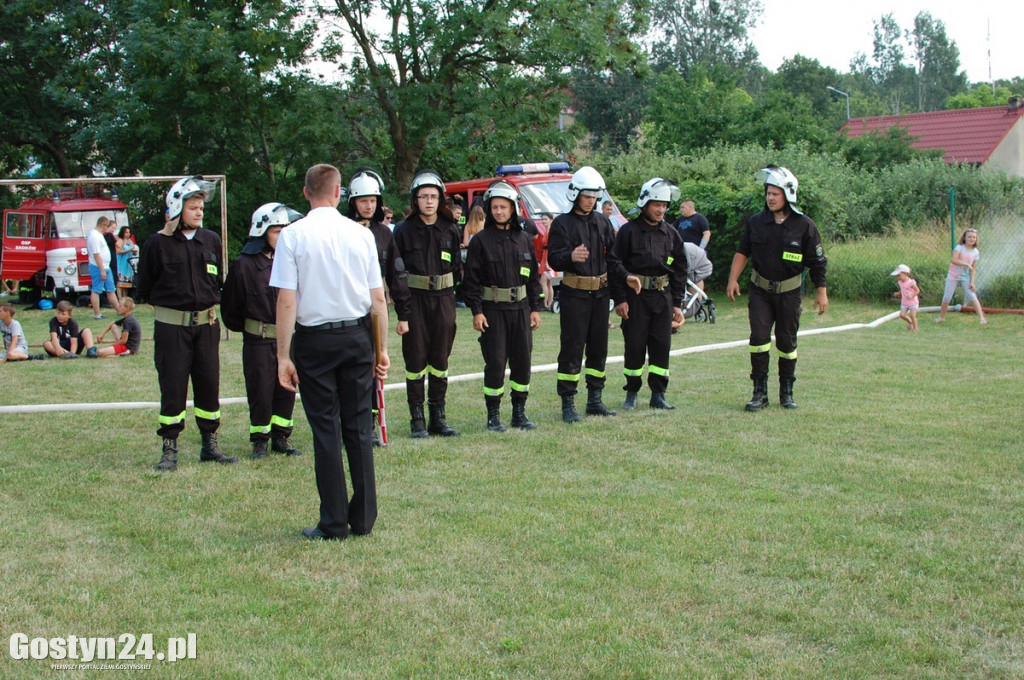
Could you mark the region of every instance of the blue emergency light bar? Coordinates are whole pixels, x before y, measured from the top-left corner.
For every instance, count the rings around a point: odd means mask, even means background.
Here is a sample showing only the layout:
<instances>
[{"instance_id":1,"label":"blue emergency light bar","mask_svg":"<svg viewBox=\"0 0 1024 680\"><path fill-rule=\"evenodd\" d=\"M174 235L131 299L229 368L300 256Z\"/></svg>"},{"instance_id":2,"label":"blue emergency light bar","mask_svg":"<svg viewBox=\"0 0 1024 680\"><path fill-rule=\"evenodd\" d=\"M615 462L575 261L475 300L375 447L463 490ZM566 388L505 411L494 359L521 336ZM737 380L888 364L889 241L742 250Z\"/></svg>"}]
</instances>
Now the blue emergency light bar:
<instances>
[{"instance_id":1,"label":"blue emergency light bar","mask_svg":"<svg viewBox=\"0 0 1024 680\"><path fill-rule=\"evenodd\" d=\"M506 165L500 165L496 170L497 176L516 174L554 172L567 172L571 169L568 162L554 162L552 163L533 163Z\"/></svg>"}]
</instances>

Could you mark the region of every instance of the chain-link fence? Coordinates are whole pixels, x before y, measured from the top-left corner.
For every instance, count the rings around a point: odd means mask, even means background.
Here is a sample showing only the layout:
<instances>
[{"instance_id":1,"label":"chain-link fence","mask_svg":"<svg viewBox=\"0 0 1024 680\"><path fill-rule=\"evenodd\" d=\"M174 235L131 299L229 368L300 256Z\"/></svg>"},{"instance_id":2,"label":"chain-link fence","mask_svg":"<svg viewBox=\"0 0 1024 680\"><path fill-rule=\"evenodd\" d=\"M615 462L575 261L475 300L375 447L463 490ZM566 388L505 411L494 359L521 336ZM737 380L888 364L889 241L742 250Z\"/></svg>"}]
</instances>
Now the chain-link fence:
<instances>
[{"instance_id":1,"label":"chain-link fence","mask_svg":"<svg viewBox=\"0 0 1024 680\"><path fill-rule=\"evenodd\" d=\"M914 229L893 227L884 235L837 243L825 243L829 264L829 292L832 297L870 301L890 299L898 287L890 273L900 263L908 265L921 290L921 305L939 305L950 264L952 250L968 227L977 228L979 257L976 272L976 285L979 297L986 307L1024 308L1024 205L1020 214L1004 210L993 210L983 215L971 218L955 218ZM953 303L963 302L959 288Z\"/></svg>"}]
</instances>

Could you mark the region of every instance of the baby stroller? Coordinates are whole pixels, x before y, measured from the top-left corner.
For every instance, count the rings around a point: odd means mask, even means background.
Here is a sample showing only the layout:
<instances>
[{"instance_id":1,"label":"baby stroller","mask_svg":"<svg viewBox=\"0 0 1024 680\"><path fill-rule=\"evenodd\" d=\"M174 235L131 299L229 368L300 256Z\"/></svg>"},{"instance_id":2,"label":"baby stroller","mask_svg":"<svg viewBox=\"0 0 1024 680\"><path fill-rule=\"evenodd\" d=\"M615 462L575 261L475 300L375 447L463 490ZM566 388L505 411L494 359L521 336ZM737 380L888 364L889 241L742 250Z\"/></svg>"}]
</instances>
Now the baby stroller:
<instances>
[{"instance_id":1,"label":"baby stroller","mask_svg":"<svg viewBox=\"0 0 1024 680\"><path fill-rule=\"evenodd\" d=\"M683 304L684 317L688 319L692 318L697 322L706 322L710 324L714 324L716 319L714 302L709 296L688 278L687 283L687 291L684 297Z\"/></svg>"}]
</instances>

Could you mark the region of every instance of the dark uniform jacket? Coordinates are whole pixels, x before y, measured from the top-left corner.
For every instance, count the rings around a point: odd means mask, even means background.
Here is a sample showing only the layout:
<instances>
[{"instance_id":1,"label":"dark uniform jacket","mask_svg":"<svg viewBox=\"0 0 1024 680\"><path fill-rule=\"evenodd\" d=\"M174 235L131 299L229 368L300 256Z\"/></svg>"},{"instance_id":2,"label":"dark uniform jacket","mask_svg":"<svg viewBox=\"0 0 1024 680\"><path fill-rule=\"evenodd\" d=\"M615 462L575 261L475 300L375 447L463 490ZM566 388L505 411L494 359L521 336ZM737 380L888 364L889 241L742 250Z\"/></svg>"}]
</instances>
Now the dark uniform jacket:
<instances>
[{"instance_id":1,"label":"dark uniform jacket","mask_svg":"<svg viewBox=\"0 0 1024 680\"><path fill-rule=\"evenodd\" d=\"M608 218L597 212L593 211L585 216L571 212L560 215L554 219L548 237L548 263L554 270L584 276L600 276L607 273L610 281L621 279L623 283L627 272L613 251L615 232ZM571 252L581 244L585 244L590 252L588 259L581 263L572 262Z\"/></svg>"},{"instance_id":2,"label":"dark uniform jacket","mask_svg":"<svg viewBox=\"0 0 1024 680\"><path fill-rule=\"evenodd\" d=\"M539 311L541 290L538 273L538 265L531 236L517 224L512 224L508 230L502 230L488 221L484 229L472 238L469 245L462 289L466 303L474 315L483 313L484 307L502 309L521 309L528 306L531 311ZM526 297L512 302L483 301L482 297L484 287L511 289L526 285Z\"/></svg>"},{"instance_id":3,"label":"dark uniform jacket","mask_svg":"<svg viewBox=\"0 0 1024 680\"><path fill-rule=\"evenodd\" d=\"M394 304L396 314L399 321L408 321L411 314L411 300L407 282L407 271L391 230L379 222L371 221L368 226L375 239L381 272Z\"/></svg>"},{"instance_id":4,"label":"dark uniform jacket","mask_svg":"<svg viewBox=\"0 0 1024 680\"><path fill-rule=\"evenodd\" d=\"M792 211L781 225L775 224L772 212L767 209L750 217L736 251L750 258L753 268L761 276L771 281L782 281L801 274L805 268L809 270L809 277L815 287L825 287L827 259L824 253L819 233L814 222L804 215Z\"/></svg>"},{"instance_id":5,"label":"dark uniform jacket","mask_svg":"<svg viewBox=\"0 0 1024 680\"><path fill-rule=\"evenodd\" d=\"M686 290L687 270L687 259L683 242L678 230L665 221L653 226L639 216L622 226L616 237L615 252L628 273L640 276L658 277L667 275L674 307L681 307ZM616 305L626 300L627 287L624 280L612 282L612 295Z\"/></svg>"},{"instance_id":6,"label":"dark uniform jacket","mask_svg":"<svg viewBox=\"0 0 1024 680\"><path fill-rule=\"evenodd\" d=\"M224 285L221 307L221 316L225 326L232 331L243 332L246 318L270 324L275 324L278 289L269 286L270 275L273 261L262 252L254 254L241 254L231 266Z\"/></svg>"},{"instance_id":7,"label":"dark uniform jacket","mask_svg":"<svg viewBox=\"0 0 1024 680\"><path fill-rule=\"evenodd\" d=\"M408 273L423 276L436 276L451 273L456 284L460 281L461 258L460 253L461 244L457 224L439 215L434 225L426 225L418 214L410 216L395 228L394 239ZM412 289L416 294L427 295L450 295L451 291L431 291L419 289Z\"/></svg>"},{"instance_id":8,"label":"dark uniform jacket","mask_svg":"<svg viewBox=\"0 0 1024 680\"><path fill-rule=\"evenodd\" d=\"M221 239L215 232L200 227L190 241L178 229L171 236L155 234L146 240L141 253L137 284L139 296L151 304L184 311L201 311L219 303L222 278Z\"/></svg>"}]
</instances>

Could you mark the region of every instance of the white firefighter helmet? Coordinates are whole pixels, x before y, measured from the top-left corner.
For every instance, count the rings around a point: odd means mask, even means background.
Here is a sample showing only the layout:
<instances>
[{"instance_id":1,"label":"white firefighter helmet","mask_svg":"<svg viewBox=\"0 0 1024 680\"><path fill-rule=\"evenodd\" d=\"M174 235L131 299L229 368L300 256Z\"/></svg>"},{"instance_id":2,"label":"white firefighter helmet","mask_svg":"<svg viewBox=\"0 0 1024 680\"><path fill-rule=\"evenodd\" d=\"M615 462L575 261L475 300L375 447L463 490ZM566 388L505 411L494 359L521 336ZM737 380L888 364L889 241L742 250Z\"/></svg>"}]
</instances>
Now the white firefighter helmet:
<instances>
[{"instance_id":1,"label":"white firefighter helmet","mask_svg":"<svg viewBox=\"0 0 1024 680\"><path fill-rule=\"evenodd\" d=\"M679 199L680 195L680 190L669 181L661 178L652 178L643 185L637 202L637 207L641 208L645 207L648 202L653 201L671 203Z\"/></svg>"},{"instance_id":2,"label":"white firefighter helmet","mask_svg":"<svg viewBox=\"0 0 1024 680\"><path fill-rule=\"evenodd\" d=\"M483 195L483 206L485 214L488 220L493 220L492 201L495 198L502 198L507 200L511 203L512 209L510 217L510 223L518 226L519 195L515 188L506 181L498 180L489 185Z\"/></svg>"},{"instance_id":3,"label":"white firefighter helmet","mask_svg":"<svg viewBox=\"0 0 1024 680\"><path fill-rule=\"evenodd\" d=\"M441 201L445 196L445 192L444 183L439 174L431 170L424 170L415 175L410 185L410 191L414 204L418 190L423 187L428 186L436 187L440 193Z\"/></svg>"},{"instance_id":4,"label":"white firefighter helmet","mask_svg":"<svg viewBox=\"0 0 1024 680\"><path fill-rule=\"evenodd\" d=\"M507 199L513 204L513 209L517 211L519 196L515 188L507 182L503 181L496 181L491 184L484 193L483 198L484 203L489 203L495 197Z\"/></svg>"},{"instance_id":5,"label":"white firefighter helmet","mask_svg":"<svg viewBox=\"0 0 1024 680\"><path fill-rule=\"evenodd\" d=\"M580 194L600 198L605 190L605 183L603 178L599 172L590 166L583 166L573 174L567 189L567 198L574 203Z\"/></svg>"},{"instance_id":6,"label":"white firefighter helmet","mask_svg":"<svg viewBox=\"0 0 1024 680\"><path fill-rule=\"evenodd\" d=\"M271 202L261 206L253 213L249 238L259 238L264 236L268 228L275 226L286 226L303 217L303 214L281 203Z\"/></svg>"},{"instance_id":7,"label":"white firefighter helmet","mask_svg":"<svg viewBox=\"0 0 1024 680\"><path fill-rule=\"evenodd\" d=\"M384 183L380 176L376 173L370 170L363 169L356 172L356 174L351 178L348 189L348 201L360 197L371 196L382 197Z\"/></svg>"},{"instance_id":8,"label":"white firefighter helmet","mask_svg":"<svg viewBox=\"0 0 1024 680\"><path fill-rule=\"evenodd\" d=\"M168 211L168 218L172 220L178 218L182 211L184 201L191 197L201 193L206 202L212 200L216 187L216 182L206 180L200 175L179 179L167 193L165 200Z\"/></svg>"},{"instance_id":9,"label":"white firefighter helmet","mask_svg":"<svg viewBox=\"0 0 1024 680\"><path fill-rule=\"evenodd\" d=\"M787 168L770 165L758 172L757 177L757 181L764 185L771 185L779 188L783 191L787 201L791 206L797 202L798 180Z\"/></svg>"}]
</instances>

